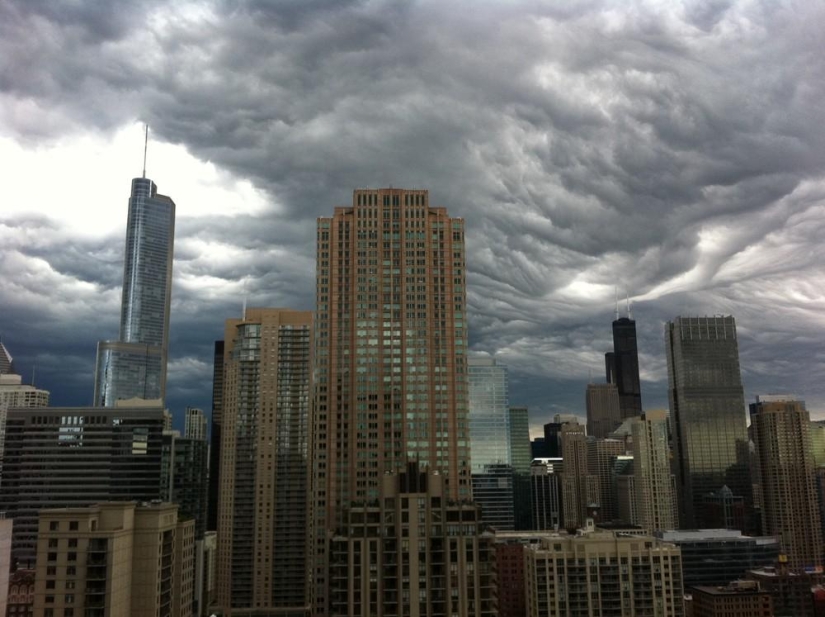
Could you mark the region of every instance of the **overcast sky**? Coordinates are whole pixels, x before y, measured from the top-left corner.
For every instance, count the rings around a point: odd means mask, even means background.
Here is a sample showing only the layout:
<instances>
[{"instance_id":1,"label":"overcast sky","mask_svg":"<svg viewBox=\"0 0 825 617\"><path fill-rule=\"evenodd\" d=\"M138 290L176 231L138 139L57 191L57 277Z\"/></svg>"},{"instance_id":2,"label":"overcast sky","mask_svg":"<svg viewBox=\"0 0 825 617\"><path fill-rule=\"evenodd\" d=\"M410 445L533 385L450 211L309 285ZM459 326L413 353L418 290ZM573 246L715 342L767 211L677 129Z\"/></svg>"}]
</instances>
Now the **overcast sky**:
<instances>
[{"instance_id":1,"label":"overcast sky","mask_svg":"<svg viewBox=\"0 0 825 617\"><path fill-rule=\"evenodd\" d=\"M603 353L610 348L615 288L630 295L638 331L644 407L667 407L663 323L679 315L733 314L737 322L746 399L760 393L792 392L805 399L815 416L825 416L825 52L822 41L825 3L818 1L448 1L252 0L215 2L4 0L0 2L0 282L0 335L27 379L36 364L36 384L51 390L53 404L82 405L91 403L96 340L117 337L129 179L142 173L143 121L152 127L147 175L178 205L172 315L168 405L179 415L187 404L210 408L212 341L222 335L223 319L240 315L245 288L250 306L314 307L314 220L350 202L355 187L428 188L433 202L466 219L471 348L495 355L511 367L510 403L529 405L535 427L559 412L583 413L586 383L603 380Z\"/></svg>"}]
</instances>

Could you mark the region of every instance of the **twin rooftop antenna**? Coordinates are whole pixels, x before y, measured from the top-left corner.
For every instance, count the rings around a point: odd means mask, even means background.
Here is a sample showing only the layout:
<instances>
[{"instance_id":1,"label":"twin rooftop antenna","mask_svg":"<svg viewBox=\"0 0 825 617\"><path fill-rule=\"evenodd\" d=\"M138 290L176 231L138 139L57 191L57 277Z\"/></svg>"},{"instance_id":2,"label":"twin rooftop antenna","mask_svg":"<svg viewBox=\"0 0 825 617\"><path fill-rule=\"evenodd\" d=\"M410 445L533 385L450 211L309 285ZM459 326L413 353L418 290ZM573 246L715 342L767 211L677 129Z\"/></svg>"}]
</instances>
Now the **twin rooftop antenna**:
<instances>
[{"instance_id":1,"label":"twin rooftop antenna","mask_svg":"<svg viewBox=\"0 0 825 617\"><path fill-rule=\"evenodd\" d=\"M146 165L148 145L149 126L147 122L145 125L144 156L143 159L143 172L142 176L145 180L146 176Z\"/></svg>"},{"instance_id":2,"label":"twin rooftop antenna","mask_svg":"<svg viewBox=\"0 0 825 617\"><path fill-rule=\"evenodd\" d=\"M616 307L615 312L616 320L620 319L619 299L618 292L618 287L615 287L615 303ZM626 296L627 318L632 320L631 303L629 297L629 292L626 292Z\"/></svg>"}]
</instances>

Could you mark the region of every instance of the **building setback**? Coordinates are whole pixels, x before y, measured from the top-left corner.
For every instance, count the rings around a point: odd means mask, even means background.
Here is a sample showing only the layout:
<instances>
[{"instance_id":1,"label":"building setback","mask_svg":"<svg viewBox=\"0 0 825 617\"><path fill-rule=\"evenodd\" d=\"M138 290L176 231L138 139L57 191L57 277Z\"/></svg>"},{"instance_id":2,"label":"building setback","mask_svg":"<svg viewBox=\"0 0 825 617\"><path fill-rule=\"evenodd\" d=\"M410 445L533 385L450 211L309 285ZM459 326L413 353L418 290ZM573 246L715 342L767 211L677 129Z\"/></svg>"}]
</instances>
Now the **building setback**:
<instances>
[{"instance_id":1,"label":"building setback","mask_svg":"<svg viewBox=\"0 0 825 617\"><path fill-rule=\"evenodd\" d=\"M472 617L493 617L496 613L493 602L493 576L495 557L492 533L483 533L479 508L470 502L451 500L442 475L421 471L417 463L411 462L404 473L383 475L380 499L360 503L345 510L345 520L332 539L330 570L330 615L344 617L446 617L457 615Z\"/></svg>"},{"instance_id":2,"label":"building setback","mask_svg":"<svg viewBox=\"0 0 825 617\"><path fill-rule=\"evenodd\" d=\"M302 612L307 609L308 554L307 511L309 482L308 435L312 366L312 312L284 309L253 308L246 310L243 319L227 319L225 331L217 569L217 604L234 615L252 614L256 611Z\"/></svg>"},{"instance_id":3,"label":"building setback","mask_svg":"<svg viewBox=\"0 0 825 617\"><path fill-rule=\"evenodd\" d=\"M728 486L734 497L742 499L746 515L745 526L750 526L747 520L752 499L749 453L744 398L739 365L738 344L734 317L679 317L665 326L670 408L673 429L674 469L678 491L681 528L695 529L717 526L712 503L706 504L706 496Z\"/></svg>"},{"instance_id":4,"label":"building setback","mask_svg":"<svg viewBox=\"0 0 825 617\"><path fill-rule=\"evenodd\" d=\"M98 346L95 381L94 405L112 407L117 400L139 398L153 400L165 400L175 223L175 205L171 198L157 193L156 184L145 177L132 179L128 209L119 339L115 341L99 341Z\"/></svg>"},{"instance_id":5,"label":"building setback","mask_svg":"<svg viewBox=\"0 0 825 617\"><path fill-rule=\"evenodd\" d=\"M161 498L161 476L163 409L144 405L109 408L67 408L13 409L8 412L3 479L0 489L0 507L14 522L13 557L18 568L34 563L38 512L43 508L84 507L106 501L122 500L153 501Z\"/></svg>"},{"instance_id":6,"label":"building setback","mask_svg":"<svg viewBox=\"0 0 825 617\"><path fill-rule=\"evenodd\" d=\"M321 615L327 610L326 575L328 536L342 521L343 509L354 502L378 498L383 474L403 470L411 459L442 475L449 499L471 498L468 410L466 289L463 219L451 218L445 208L431 206L427 190L356 189L351 207L337 207L332 217L319 217L317 231L316 326L315 341L317 379L312 454L314 489L312 508L316 564L314 573L314 611Z\"/></svg>"},{"instance_id":7,"label":"building setback","mask_svg":"<svg viewBox=\"0 0 825 617\"><path fill-rule=\"evenodd\" d=\"M92 617L191 617L194 585L194 521L179 519L176 505L167 503L139 504L131 502L109 502L83 508L45 509L39 516L34 603L34 614L39 615L82 615Z\"/></svg>"},{"instance_id":8,"label":"building setback","mask_svg":"<svg viewBox=\"0 0 825 617\"><path fill-rule=\"evenodd\" d=\"M529 545L526 549L525 569L527 612L528 617L553 617L607 615L626 617L682 617L684 613L680 552L678 548L650 537L625 535L606 531L588 531L577 535L559 534L541 539L539 545Z\"/></svg>"}]
</instances>

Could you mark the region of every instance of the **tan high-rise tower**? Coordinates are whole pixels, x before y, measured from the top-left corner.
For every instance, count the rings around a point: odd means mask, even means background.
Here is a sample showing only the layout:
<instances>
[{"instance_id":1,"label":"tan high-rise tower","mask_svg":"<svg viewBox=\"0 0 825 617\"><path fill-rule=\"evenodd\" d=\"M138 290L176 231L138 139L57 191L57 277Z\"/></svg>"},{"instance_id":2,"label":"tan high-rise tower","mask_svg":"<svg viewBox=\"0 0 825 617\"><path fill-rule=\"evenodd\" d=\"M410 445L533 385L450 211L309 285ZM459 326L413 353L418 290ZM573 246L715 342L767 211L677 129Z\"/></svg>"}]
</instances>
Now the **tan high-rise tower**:
<instances>
[{"instance_id":1,"label":"tan high-rise tower","mask_svg":"<svg viewBox=\"0 0 825 617\"><path fill-rule=\"evenodd\" d=\"M761 481L761 497L764 534L779 537L781 551L787 555L788 568L795 570L822 565L822 540L819 509L814 477L814 464L810 441L810 418L803 401L796 400L793 396L760 396L750 407L751 419Z\"/></svg>"},{"instance_id":2,"label":"tan high-rise tower","mask_svg":"<svg viewBox=\"0 0 825 617\"><path fill-rule=\"evenodd\" d=\"M464 235L464 220L450 217L445 208L431 207L427 190L356 189L351 207L337 207L332 217L318 219L317 238L316 394L314 423L313 478L316 569L314 575L316 614L325 611L327 534L340 524L344 506L379 499L382 475L404 470L408 460L417 460L422 468L439 472L445 479L445 496L452 499L471 497L467 416L467 336Z\"/></svg>"},{"instance_id":3,"label":"tan high-rise tower","mask_svg":"<svg viewBox=\"0 0 825 617\"><path fill-rule=\"evenodd\" d=\"M632 422L633 456L634 478L637 520L633 522L641 526L649 534L662 530L676 529L678 525L678 509L675 491L675 479L671 471L668 443L667 416L665 410L648 411Z\"/></svg>"},{"instance_id":4,"label":"tan high-rise tower","mask_svg":"<svg viewBox=\"0 0 825 617\"><path fill-rule=\"evenodd\" d=\"M217 566L217 602L228 615L261 614L266 611L303 614L307 607L307 582L309 578L307 512L309 483L308 434L312 363L312 313L308 311L256 308L246 310L243 319L227 319L225 329L223 399Z\"/></svg>"}]
</instances>

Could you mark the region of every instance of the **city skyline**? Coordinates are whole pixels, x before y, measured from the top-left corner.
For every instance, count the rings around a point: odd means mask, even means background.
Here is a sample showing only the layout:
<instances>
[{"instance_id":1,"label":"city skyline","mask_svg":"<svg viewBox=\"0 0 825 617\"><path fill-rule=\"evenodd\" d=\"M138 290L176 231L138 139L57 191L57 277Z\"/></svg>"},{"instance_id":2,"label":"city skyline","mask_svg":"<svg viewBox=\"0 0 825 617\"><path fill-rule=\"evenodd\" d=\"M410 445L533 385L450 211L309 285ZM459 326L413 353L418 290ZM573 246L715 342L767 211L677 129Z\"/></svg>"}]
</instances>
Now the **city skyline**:
<instances>
[{"instance_id":1,"label":"city skyline","mask_svg":"<svg viewBox=\"0 0 825 617\"><path fill-rule=\"evenodd\" d=\"M560 411L584 412L582 389L590 370L600 375L601 353L610 348L610 322L615 288L629 293L637 326L645 408L667 407L662 324L678 315L733 314L738 320L746 401L761 391L793 391L804 397L815 419L825 408L819 351L825 341L820 238L825 163L819 148L821 83L811 77L822 64L811 28L822 19L822 7L760 7L739 2L717 7L591 4L560 8L490 2L474 9L469 23L460 3L414 4L402 9L385 3L293 6L240 5L231 15L218 5L123 5L118 12L87 13L81 5L57 9L11 1L2 7L4 58L27 57L25 73L11 65L0 91L11 111L0 119L0 157L11 171L0 219L0 273L9 291L0 297L0 333L27 380L36 364L36 385L52 391L54 404L90 404L96 340L116 333L122 266L122 196L128 179L140 173L143 120L151 125L147 174L179 205L170 349L169 405L179 416L187 404L208 409L212 340L219 338L224 316L238 313L245 294L250 305L313 308L313 219L331 204L345 204L355 186L421 186L467 221L469 349L493 353L511 368L511 404L530 406L534 427Z\"/></svg>"}]
</instances>

